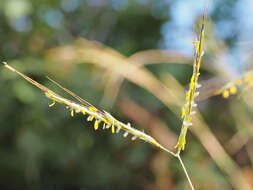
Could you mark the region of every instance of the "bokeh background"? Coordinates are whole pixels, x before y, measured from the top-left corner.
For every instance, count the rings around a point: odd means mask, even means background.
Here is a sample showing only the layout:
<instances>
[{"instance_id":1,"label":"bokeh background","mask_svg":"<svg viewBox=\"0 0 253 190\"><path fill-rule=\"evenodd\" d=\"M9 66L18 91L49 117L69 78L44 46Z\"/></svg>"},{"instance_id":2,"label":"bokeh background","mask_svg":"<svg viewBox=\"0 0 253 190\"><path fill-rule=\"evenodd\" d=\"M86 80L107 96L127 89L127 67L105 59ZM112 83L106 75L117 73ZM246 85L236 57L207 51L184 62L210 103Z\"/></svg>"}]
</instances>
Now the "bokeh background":
<instances>
[{"instance_id":1,"label":"bokeh background","mask_svg":"<svg viewBox=\"0 0 253 190\"><path fill-rule=\"evenodd\" d=\"M123 122L131 122L133 126L151 135L165 146L173 150L180 132L181 121L180 113L192 71L193 48L192 41L196 40L199 23L205 7L205 1L163 0L0 0L0 49L1 61L6 61L14 67L55 91L65 94L45 78L49 76L102 110L106 110ZM58 104L51 108L47 107L51 102L37 89L16 75L0 67L0 189L60 190L65 189L78 190L121 189L144 190L190 189L178 160L140 140L133 141L129 138L123 138L122 133L114 135L107 131L99 130L95 132L92 123L86 122L86 118L78 114L72 118L64 106ZM251 85L240 85L237 94L225 99L220 95L214 96L216 90L252 69L253 27L253 3L249 0L211 1L208 11L205 52L200 77L201 87L197 113L193 122L193 126L187 136L187 146L182 156L196 189L228 190L233 189L253 189L253 143L252 139L253 129L253 101Z\"/></svg>"}]
</instances>

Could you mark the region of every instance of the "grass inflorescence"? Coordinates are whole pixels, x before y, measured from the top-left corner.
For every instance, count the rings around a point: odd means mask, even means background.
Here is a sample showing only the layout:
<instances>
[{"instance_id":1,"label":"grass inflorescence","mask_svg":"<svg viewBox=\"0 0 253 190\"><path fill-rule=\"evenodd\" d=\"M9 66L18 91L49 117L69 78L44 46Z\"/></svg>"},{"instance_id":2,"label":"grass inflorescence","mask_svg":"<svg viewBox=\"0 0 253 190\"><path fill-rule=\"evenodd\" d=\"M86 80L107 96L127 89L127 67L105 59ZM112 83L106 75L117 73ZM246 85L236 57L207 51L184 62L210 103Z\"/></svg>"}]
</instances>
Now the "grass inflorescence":
<instances>
[{"instance_id":1,"label":"grass inflorescence","mask_svg":"<svg viewBox=\"0 0 253 190\"><path fill-rule=\"evenodd\" d=\"M201 59L203 55L204 34L205 18L204 14L203 18L200 32L198 41L193 42L195 55L194 54L193 73L190 82L189 89L186 94L185 104L182 109L182 113L183 123L181 128L181 132L177 143L175 147L178 148L176 154L172 151L167 149L159 143L156 139L140 130L134 128L128 123L126 124L118 120L109 113L103 110L100 110L85 100L81 98L69 90L60 85L60 84L49 78L48 79L69 94L79 101L78 103L74 101L68 99L58 94L39 83L12 67L5 62L3 62L5 68L11 71L16 73L32 84L34 85L44 92L45 96L53 102L48 106L50 107L54 106L56 102L65 105L68 110L70 110L70 115L74 116L75 113L79 113L83 115L87 115L87 121L94 122L94 131L98 130L100 126L103 130L110 129L112 133L119 133L122 129L124 132L123 136L126 137L130 134L132 135L131 139L134 140L138 138L156 147L165 151L178 159L183 169L191 188L194 189L191 181L186 169L180 156L181 150L184 150L186 142L186 136L188 128L192 125L192 116L194 112L193 108L197 105L194 101L199 92L196 90L201 86L198 82Z\"/></svg>"},{"instance_id":2,"label":"grass inflorescence","mask_svg":"<svg viewBox=\"0 0 253 190\"><path fill-rule=\"evenodd\" d=\"M198 83L198 79L200 74L199 69L200 71L201 60L204 53L203 48L204 41L205 21L205 14L203 17L199 38L199 41L193 43L195 44L194 48L195 52L193 67L193 73L190 82L189 86L189 90L187 91L185 100L185 104L182 108L182 112L181 116L183 119L183 121L179 138L177 143L175 147L178 148L178 153L180 153L182 149L183 150L184 150L186 143L186 136L188 128L192 125L192 116L194 113L193 109L197 106L197 105L194 100L199 94L200 93L196 90L202 86Z\"/></svg>"},{"instance_id":3,"label":"grass inflorescence","mask_svg":"<svg viewBox=\"0 0 253 190\"><path fill-rule=\"evenodd\" d=\"M100 125L103 129L111 129L111 133L119 133L121 129L124 131L123 137L127 137L130 133L132 136L132 141L138 138L147 142L175 156L173 152L168 150L160 144L152 137L143 132L132 127L130 123L125 124L119 121L115 118L109 113L105 111L101 111L94 106L67 89L61 86L61 85L49 78L53 82L68 93L77 99L81 103L78 103L63 97L49 89L43 85L37 82L9 65L5 61L4 63L5 68L16 73L22 77L29 82L37 87L45 93L46 97L52 100L52 104L48 106L50 107L54 106L56 102L65 105L70 111L71 116L73 117L75 113L80 113L84 115L88 115L87 120L92 122L94 119L94 130L98 130Z\"/></svg>"}]
</instances>

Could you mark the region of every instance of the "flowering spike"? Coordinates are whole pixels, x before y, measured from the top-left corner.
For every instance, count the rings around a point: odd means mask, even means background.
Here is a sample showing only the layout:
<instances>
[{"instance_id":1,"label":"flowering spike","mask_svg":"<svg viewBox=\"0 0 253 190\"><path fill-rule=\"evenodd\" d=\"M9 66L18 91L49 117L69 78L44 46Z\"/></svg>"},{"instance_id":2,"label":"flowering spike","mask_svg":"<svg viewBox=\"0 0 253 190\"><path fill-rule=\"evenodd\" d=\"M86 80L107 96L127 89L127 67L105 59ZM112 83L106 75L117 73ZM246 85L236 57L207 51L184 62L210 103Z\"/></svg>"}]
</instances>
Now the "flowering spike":
<instances>
[{"instance_id":1,"label":"flowering spike","mask_svg":"<svg viewBox=\"0 0 253 190\"><path fill-rule=\"evenodd\" d=\"M136 137L141 139L167 152L174 156L176 156L176 154L162 146L152 137L148 135L143 132L132 127L131 127L130 123L126 124L123 123L114 118L112 115L104 111L101 111L97 109L86 101L82 101L81 103L84 102L83 104L77 103L71 100L65 98L57 94L46 87L42 85L25 75L5 63L4 66L7 69L18 74L19 75L29 82L37 87L45 93L46 97L58 103L65 105L71 111L71 115L74 116L74 111L80 112L84 114L88 114L89 115L87 119L88 121L92 121L95 117L96 120L94 124L94 130L98 129L99 125L99 121L102 121L104 124L103 128L108 128L112 127L112 131L114 134L116 126L117 130L121 129L125 131L124 137L126 137L129 133ZM78 98L79 102L82 99ZM74 95L75 98L78 95ZM69 92L71 91L66 91Z\"/></svg>"},{"instance_id":2,"label":"flowering spike","mask_svg":"<svg viewBox=\"0 0 253 190\"><path fill-rule=\"evenodd\" d=\"M191 116L192 108L197 106L198 105L194 102L194 98L199 94L195 90L201 86L198 83L198 79L200 75L199 71L200 69L201 61L203 54L204 34L205 18L205 14L203 17L199 38L198 41L194 41L193 43L196 44L193 49L195 54L194 57L193 69L193 73L190 81L189 88L186 94L185 103L184 109L182 109L182 113L183 121L179 138L177 143L175 147L178 148L178 155L182 149L183 150L184 150L186 142L186 136L188 127L191 126L191 122L192 118Z\"/></svg>"}]
</instances>

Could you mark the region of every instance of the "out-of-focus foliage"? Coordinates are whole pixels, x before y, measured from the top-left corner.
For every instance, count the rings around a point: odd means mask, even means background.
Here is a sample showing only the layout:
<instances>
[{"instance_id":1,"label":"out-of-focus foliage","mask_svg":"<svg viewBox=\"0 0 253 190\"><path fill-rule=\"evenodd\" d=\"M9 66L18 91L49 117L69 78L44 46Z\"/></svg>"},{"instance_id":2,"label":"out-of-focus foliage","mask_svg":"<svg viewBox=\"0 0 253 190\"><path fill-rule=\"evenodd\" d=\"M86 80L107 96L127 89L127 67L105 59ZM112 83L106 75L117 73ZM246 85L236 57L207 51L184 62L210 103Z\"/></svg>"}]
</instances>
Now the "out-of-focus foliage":
<instances>
[{"instance_id":1,"label":"out-of-focus foliage","mask_svg":"<svg viewBox=\"0 0 253 190\"><path fill-rule=\"evenodd\" d=\"M98 107L109 111L117 118L125 123L129 121L138 129L143 129L171 149L175 144L181 127L180 111L192 71L192 60L193 50L191 42L195 40L199 19L204 9L204 3L194 1L142 0L0 0L0 50L1 60L5 61L45 85L61 93L63 93L45 78L48 75L69 89ZM147 189L185 189L188 185L179 163L167 155L142 142L123 138L121 134L113 135L101 130L94 132L91 124L86 122L86 118L79 115L72 118L61 104L49 109L49 100L45 98L41 92L14 74L0 68L0 130L0 189ZM199 107L203 120L193 121L192 133L187 137L188 145L182 156L196 189L239 189L236 183L244 185L252 182L253 175L252 128L253 99L251 86L237 90L237 94L225 99L220 96L205 99L229 82L233 81L252 68L252 38L253 24L251 19L253 6L250 0L225 0L212 2L210 6L207 26L205 51L200 78L201 87ZM139 66L135 71L131 65Z\"/></svg>"}]
</instances>

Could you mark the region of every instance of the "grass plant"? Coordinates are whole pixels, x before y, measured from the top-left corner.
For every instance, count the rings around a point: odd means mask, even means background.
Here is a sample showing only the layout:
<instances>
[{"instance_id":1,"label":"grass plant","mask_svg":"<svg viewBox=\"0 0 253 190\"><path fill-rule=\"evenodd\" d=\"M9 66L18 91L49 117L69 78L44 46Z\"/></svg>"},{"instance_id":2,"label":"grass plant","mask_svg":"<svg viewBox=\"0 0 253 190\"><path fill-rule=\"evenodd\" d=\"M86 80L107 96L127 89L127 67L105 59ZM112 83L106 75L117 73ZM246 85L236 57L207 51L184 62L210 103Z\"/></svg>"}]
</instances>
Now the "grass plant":
<instances>
[{"instance_id":1,"label":"grass plant","mask_svg":"<svg viewBox=\"0 0 253 190\"><path fill-rule=\"evenodd\" d=\"M49 78L48 79L80 102L77 102L70 100L58 94L41 84L32 79L9 65L5 62L3 63L5 68L11 71L16 73L29 82L37 87L44 92L45 96L51 100L52 100L52 104L49 105L51 108L56 102L64 105L70 111L70 115L73 117L75 113L79 113L83 115L87 115L87 121L94 122L94 130L96 130L100 127L105 130L111 130L112 133L119 133L122 129L124 132L123 136L126 137L131 134L131 140L140 139L168 153L179 160L191 188L191 189L195 189L184 164L182 160L180 155L181 151L185 149L186 141L186 137L188 129L192 124L193 120L193 115L195 112L194 108L197 106L195 99L199 94L198 90L201 86L198 82L200 72L201 60L204 53L203 49L204 47L205 25L206 16L204 13L202 20L201 28L199 34L198 41L193 42L194 44L194 50L193 73L190 81L189 88L186 94L185 103L182 109L181 116L183 120L180 135L177 143L175 147L177 148L176 154L173 150L167 149L162 145L153 137L145 133L145 132L132 127L129 122L126 124L118 120L106 111L100 110L88 102L72 92L53 80ZM228 87L230 91L228 91L232 94L236 93L236 88L232 85ZM227 97L227 86L222 92L224 97ZM139 83L142 85L145 83ZM164 97L160 99L164 100Z\"/></svg>"}]
</instances>

